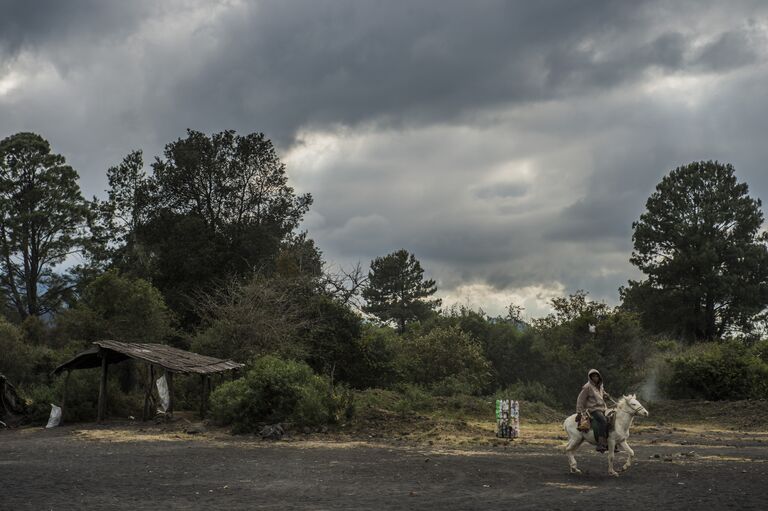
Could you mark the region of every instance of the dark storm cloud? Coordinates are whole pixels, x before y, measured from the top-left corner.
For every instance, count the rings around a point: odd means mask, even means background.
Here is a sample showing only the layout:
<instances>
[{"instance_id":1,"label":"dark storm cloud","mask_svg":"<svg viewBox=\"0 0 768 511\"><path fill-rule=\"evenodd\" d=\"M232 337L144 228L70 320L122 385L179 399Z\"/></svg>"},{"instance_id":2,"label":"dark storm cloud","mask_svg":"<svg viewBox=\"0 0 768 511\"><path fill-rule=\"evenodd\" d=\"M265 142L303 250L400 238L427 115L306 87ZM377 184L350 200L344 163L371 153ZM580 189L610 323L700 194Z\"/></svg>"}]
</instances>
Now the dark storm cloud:
<instances>
[{"instance_id":1,"label":"dark storm cloud","mask_svg":"<svg viewBox=\"0 0 768 511\"><path fill-rule=\"evenodd\" d=\"M99 193L105 187L104 170L134 148L143 148L148 160L187 128L210 132L231 128L242 132L263 131L279 144L296 187L316 197L306 225L329 259L340 262L365 261L401 247L415 251L446 290L477 282L498 293L526 286L566 290L589 289L598 297L616 301L616 288L630 276L631 226L660 177L675 167L700 158L731 161L754 194L768 199L768 146L761 140L768 127L766 32L768 6L761 2L665 1L481 1L385 2L371 0L167 1L0 1L0 136L27 129L41 133L80 171L86 193Z\"/></svg>"},{"instance_id":2,"label":"dark storm cloud","mask_svg":"<svg viewBox=\"0 0 768 511\"><path fill-rule=\"evenodd\" d=\"M96 0L1 0L0 5L0 57L10 58L23 49L43 50L61 44L80 44L89 41L95 44L111 39L125 36L133 31L140 20L149 14L151 2L147 0L113 1Z\"/></svg>"},{"instance_id":3,"label":"dark storm cloud","mask_svg":"<svg viewBox=\"0 0 768 511\"><path fill-rule=\"evenodd\" d=\"M300 125L338 123L352 124L372 120L393 125L447 121L483 108L583 94L623 85L652 70L679 72L695 68L705 71L746 65L754 60L753 40L734 32L724 32L702 49L696 47L698 34L677 32L675 28L650 26L654 11L647 2L590 2L590 9L575 8L573 2L513 2L503 1L419 3L318 1L300 2L259 2L239 10L236 16L225 15L211 23L219 47L191 77L166 90L169 99L196 106L195 111L203 119L236 118L242 125L253 119L269 119L270 134L287 143Z\"/></svg>"},{"instance_id":4,"label":"dark storm cloud","mask_svg":"<svg viewBox=\"0 0 768 511\"><path fill-rule=\"evenodd\" d=\"M628 228L634 219L634 211L627 211L627 197L619 194L590 200L582 199L562 210L562 222L553 228L547 235L551 240L582 241L604 239L616 239L622 246L626 245ZM621 213L621 218L617 218L617 213Z\"/></svg>"}]
</instances>

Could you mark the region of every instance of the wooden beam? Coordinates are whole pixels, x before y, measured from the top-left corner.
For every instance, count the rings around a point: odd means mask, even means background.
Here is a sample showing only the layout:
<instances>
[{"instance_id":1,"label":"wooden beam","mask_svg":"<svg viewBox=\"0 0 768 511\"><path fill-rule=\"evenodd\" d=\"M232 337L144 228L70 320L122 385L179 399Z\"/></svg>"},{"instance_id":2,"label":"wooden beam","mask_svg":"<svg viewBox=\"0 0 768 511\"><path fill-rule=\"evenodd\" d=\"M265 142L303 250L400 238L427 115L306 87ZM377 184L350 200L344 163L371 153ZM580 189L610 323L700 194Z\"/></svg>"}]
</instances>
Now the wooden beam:
<instances>
[{"instance_id":1,"label":"wooden beam","mask_svg":"<svg viewBox=\"0 0 768 511\"><path fill-rule=\"evenodd\" d=\"M100 353L102 360L98 404L97 421L102 422L104 418L106 410L107 386L108 363L106 350L101 349Z\"/></svg>"},{"instance_id":2,"label":"wooden beam","mask_svg":"<svg viewBox=\"0 0 768 511\"><path fill-rule=\"evenodd\" d=\"M200 402L200 418L203 419L205 418L206 410L206 377L203 373L200 376L201 387Z\"/></svg>"},{"instance_id":3,"label":"wooden beam","mask_svg":"<svg viewBox=\"0 0 768 511\"><path fill-rule=\"evenodd\" d=\"M67 373L65 377L63 387L61 404L62 414L60 425L64 423L64 417L66 413L66 404L67 398L68 388L71 372L70 370L67 370Z\"/></svg>"},{"instance_id":4,"label":"wooden beam","mask_svg":"<svg viewBox=\"0 0 768 511\"><path fill-rule=\"evenodd\" d=\"M147 367L147 380L145 383L145 387L144 404L142 416L142 421L148 420L150 416L150 400L153 387L154 383L154 366L148 362Z\"/></svg>"},{"instance_id":5,"label":"wooden beam","mask_svg":"<svg viewBox=\"0 0 768 511\"><path fill-rule=\"evenodd\" d=\"M173 417L174 398L173 387L173 372L166 370L165 373L168 387L169 399L169 405L166 414L169 418Z\"/></svg>"}]
</instances>

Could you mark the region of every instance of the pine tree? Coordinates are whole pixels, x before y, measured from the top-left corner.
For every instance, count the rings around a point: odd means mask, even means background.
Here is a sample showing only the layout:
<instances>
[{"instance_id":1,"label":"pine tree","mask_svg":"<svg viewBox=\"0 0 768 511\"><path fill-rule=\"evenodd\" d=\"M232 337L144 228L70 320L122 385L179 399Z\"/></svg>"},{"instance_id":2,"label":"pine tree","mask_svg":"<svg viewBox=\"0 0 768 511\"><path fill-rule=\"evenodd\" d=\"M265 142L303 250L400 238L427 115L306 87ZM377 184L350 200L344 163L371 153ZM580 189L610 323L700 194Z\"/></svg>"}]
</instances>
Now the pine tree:
<instances>
[{"instance_id":1,"label":"pine tree","mask_svg":"<svg viewBox=\"0 0 768 511\"><path fill-rule=\"evenodd\" d=\"M691 340L711 340L719 338L733 328L748 329L751 320L768 305L768 233L760 231L764 220L760 200L749 197L747 184L738 182L732 165L709 161L692 163L675 169L660 182L646 204L647 210L634 225L634 250L630 261L647 275L647 280L639 282L630 281L629 287L622 290L625 306L642 314L644 325L656 331L675 334Z\"/></svg>"},{"instance_id":2,"label":"pine tree","mask_svg":"<svg viewBox=\"0 0 768 511\"><path fill-rule=\"evenodd\" d=\"M440 299L429 299L436 291L435 280L424 280L424 271L414 255L402 249L385 256L379 257L372 261L367 286L363 291L362 295L366 302L363 310L385 322L394 321L400 333L404 332L407 323L428 317L441 303Z\"/></svg>"}]
</instances>

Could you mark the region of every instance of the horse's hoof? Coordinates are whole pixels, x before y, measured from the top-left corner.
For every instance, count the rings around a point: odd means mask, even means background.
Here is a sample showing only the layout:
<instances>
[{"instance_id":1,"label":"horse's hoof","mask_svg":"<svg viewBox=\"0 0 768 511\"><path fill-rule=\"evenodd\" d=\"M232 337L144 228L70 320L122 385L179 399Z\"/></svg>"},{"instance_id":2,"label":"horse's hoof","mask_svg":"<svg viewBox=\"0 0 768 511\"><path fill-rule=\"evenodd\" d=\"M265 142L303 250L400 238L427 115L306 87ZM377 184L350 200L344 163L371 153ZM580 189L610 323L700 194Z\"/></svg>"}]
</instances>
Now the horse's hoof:
<instances>
[{"instance_id":1,"label":"horse's hoof","mask_svg":"<svg viewBox=\"0 0 768 511\"><path fill-rule=\"evenodd\" d=\"M583 472L580 469L576 468L571 468L570 471L570 473L575 474L580 474Z\"/></svg>"},{"instance_id":2,"label":"horse's hoof","mask_svg":"<svg viewBox=\"0 0 768 511\"><path fill-rule=\"evenodd\" d=\"M614 471L610 472L609 471L609 475L615 477L619 477L619 473L618 473Z\"/></svg>"}]
</instances>

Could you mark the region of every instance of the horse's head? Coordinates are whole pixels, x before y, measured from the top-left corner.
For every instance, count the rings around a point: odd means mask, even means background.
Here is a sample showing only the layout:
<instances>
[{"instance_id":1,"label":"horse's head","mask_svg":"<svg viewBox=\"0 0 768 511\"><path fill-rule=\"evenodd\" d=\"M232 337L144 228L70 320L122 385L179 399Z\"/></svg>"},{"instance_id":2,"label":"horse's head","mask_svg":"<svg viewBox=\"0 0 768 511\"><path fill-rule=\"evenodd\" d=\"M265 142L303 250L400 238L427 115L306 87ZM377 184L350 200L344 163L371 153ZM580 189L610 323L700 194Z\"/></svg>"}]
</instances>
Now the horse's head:
<instances>
[{"instance_id":1,"label":"horse's head","mask_svg":"<svg viewBox=\"0 0 768 511\"><path fill-rule=\"evenodd\" d=\"M645 407L638 401L635 394L631 394L629 395L625 395L620 399L619 404L624 404L627 412L633 415L637 416L648 417L649 413Z\"/></svg>"}]
</instances>

